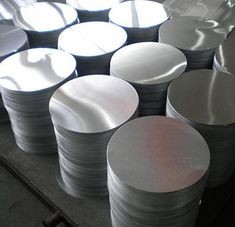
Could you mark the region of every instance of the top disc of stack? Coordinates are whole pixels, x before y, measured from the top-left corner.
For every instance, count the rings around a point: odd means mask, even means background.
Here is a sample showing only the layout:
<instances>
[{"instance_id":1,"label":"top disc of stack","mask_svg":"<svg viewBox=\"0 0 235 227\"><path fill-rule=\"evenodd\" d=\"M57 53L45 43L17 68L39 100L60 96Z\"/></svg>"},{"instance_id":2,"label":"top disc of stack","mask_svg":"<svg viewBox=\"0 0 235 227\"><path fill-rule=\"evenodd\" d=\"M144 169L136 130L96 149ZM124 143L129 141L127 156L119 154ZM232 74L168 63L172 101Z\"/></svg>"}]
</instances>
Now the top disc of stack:
<instances>
[{"instance_id":1,"label":"top disc of stack","mask_svg":"<svg viewBox=\"0 0 235 227\"><path fill-rule=\"evenodd\" d=\"M6 58L7 57L15 53L25 49L28 48L28 41L26 33L21 29L14 26L8 25L0 25L0 62Z\"/></svg>"},{"instance_id":2,"label":"top disc of stack","mask_svg":"<svg viewBox=\"0 0 235 227\"><path fill-rule=\"evenodd\" d=\"M13 17L13 21L16 26L26 31L29 37L30 46L42 46L51 47L45 44L55 44L52 46L56 47L55 42L57 43L58 36L58 32L60 32L67 27L77 22L77 14L76 10L66 4L46 2L38 2L22 7L16 11Z\"/></svg>"},{"instance_id":3,"label":"top disc of stack","mask_svg":"<svg viewBox=\"0 0 235 227\"><path fill-rule=\"evenodd\" d=\"M180 17L169 20L162 25L159 30L159 42L165 43L176 47L183 51L186 56L187 56L189 69L211 68L215 49L226 39L227 33L225 29L221 25L215 21L211 20L207 20L201 19L197 17Z\"/></svg>"},{"instance_id":4,"label":"top disc of stack","mask_svg":"<svg viewBox=\"0 0 235 227\"><path fill-rule=\"evenodd\" d=\"M81 22L94 21L107 21L108 23L108 13L109 11L114 5L119 3L119 0L66 0L66 3L74 8L78 11L79 18Z\"/></svg>"},{"instance_id":5,"label":"top disc of stack","mask_svg":"<svg viewBox=\"0 0 235 227\"><path fill-rule=\"evenodd\" d=\"M235 31L232 31L228 37L217 49L215 53L214 62L214 68L220 71L227 72L234 74L235 74L235 65L233 60L235 48Z\"/></svg>"},{"instance_id":6,"label":"top disc of stack","mask_svg":"<svg viewBox=\"0 0 235 227\"><path fill-rule=\"evenodd\" d=\"M169 19L170 16L166 8L160 3L155 2L151 1L147 1L143 0L144 1L127 1L119 4L115 6L110 10L109 15L110 22L118 25L122 27L127 31L128 35L129 43L132 43L142 41L157 41L158 37L158 27L164 22Z\"/></svg>"}]
</instances>

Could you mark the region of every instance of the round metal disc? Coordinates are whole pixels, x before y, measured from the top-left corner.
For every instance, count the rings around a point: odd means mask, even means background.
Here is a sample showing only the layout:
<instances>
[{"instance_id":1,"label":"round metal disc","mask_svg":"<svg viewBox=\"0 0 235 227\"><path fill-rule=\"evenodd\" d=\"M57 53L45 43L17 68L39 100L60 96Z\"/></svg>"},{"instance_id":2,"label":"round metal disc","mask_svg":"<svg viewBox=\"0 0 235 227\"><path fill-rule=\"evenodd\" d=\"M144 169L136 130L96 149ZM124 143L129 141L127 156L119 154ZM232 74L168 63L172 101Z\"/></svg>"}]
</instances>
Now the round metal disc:
<instances>
[{"instance_id":1,"label":"round metal disc","mask_svg":"<svg viewBox=\"0 0 235 227\"><path fill-rule=\"evenodd\" d=\"M57 85L63 81L72 74L73 74L76 67L76 62L74 58L69 54L63 51L58 50L54 49L44 48L36 48L17 53L9 57L2 62L0 66L0 86L5 89L17 92L34 92L50 88Z\"/></svg>"},{"instance_id":2,"label":"round metal disc","mask_svg":"<svg viewBox=\"0 0 235 227\"><path fill-rule=\"evenodd\" d=\"M138 96L134 88L126 82L120 79L103 75L93 75L77 78L68 82L59 88L52 96L49 106L54 125L57 125L68 130L80 133L95 133L107 131L118 127L130 119L136 111L138 107Z\"/></svg>"},{"instance_id":3,"label":"round metal disc","mask_svg":"<svg viewBox=\"0 0 235 227\"><path fill-rule=\"evenodd\" d=\"M23 29L27 31L44 32L52 31L57 30L64 28L69 25L73 24L77 18L77 14L76 10L69 6L65 4L52 2L38 2L22 7L16 11L13 17L13 21L16 26Z\"/></svg>"},{"instance_id":4,"label":"round metal disc","mask_svg":"<svg viewBox=\"0 0 235 227\"><path fill-rule=\"evenodd\" d=\"M168 82L174 79L184 72L187 63L185 55L179 50L173 47L166 44L157 43L153 42L144 42L142 43L137 43L126 46L117 51L112 57L110 65L110 75L123 79L129 82L140 84L158 84Z\"/></svg>"},{"instance_id":5,"label":"round metal disc","mask_svg":"<svg viewBox=\"0 0 235 227\"><path fill-rule=\"evenodd\" d=\"M26 33L22 30L21 29L14 26L8 25L0 25L0 62L10 55L22 50L28 48L28 41Z\"/></svg>"},{"instance_id":6,"label":"round metal disc","mask_svg":"<svg viewBox=\"0 0 235 227\"><path fill-rule=\"evenodd\" d=\"M70 53L76 56L87 57L91 57L103 55L110 53L116 50L124 45L127 39L127 35L125 31L121 28L113 24L105 22L99 22L88 22L75 25L70 27L63 31L59 37L58 44L59 49L65 50L65 51Z\"/></svg>"},{"instance_id":7,"label":"round metal disc","mask_svg":"<svg viewBox=\"0 0 235 227\"><path fill-rule=\"evenodd\" d=\"M120 26L130 28L145 28L159 25L163 23L164 21L168 20L170 15L169 14L166 8L161 4L156 2L151 1L147 1L141 0L143 1L127 1L119 4L115 6L110 10L109 14L109 18L111 22Z\"/></svg>"},{"instance_id":8,"label":"round metal disc","mask_svg":"<svg viewBox=\"0 0 235 227\"><path fill-rule=\"evenodd\" d=\"M184 17L174 18L169 20L162 25L159 30L159 40L164 43L169 44L183 50L190 50L194 51L203 50L214 49L220 45L226 38L227 34L226 30L217 22L212 20L207 20L196 17L190 17L182 16Z\"/></svg>"},{"instance_id":9,"label":"round metal disc","mask_svg":"<svg viewBox=\"0 0 235 227\"><path fill-rule=\"evenodd\" d=\"M230 74L225 73L211 70L197 70L195 71L187 72L179 77L171 83L168 89L168 101L172 108L178 113L185 118L191 121L195 122L199 124L212 125L219 125L224 126L235 123L235 94L234 90L235 84L235 76Z\"/></svg>"},{"instance_id":10,"label":"round metal disc","mask_svg":"<svg viewBox=\"0 0 235 227\"><path fill-rule=\"evenodd\" d=\"M164 117L159 117L153 116L140 118L129 122L116 131L109 143L107 153L107 158L109 167L122 184L132 188L136 190L148 193L163 193L174 192L185 189L191 186L201 180L208 170L210 159L209 149L205 141L199 133L191 127L176 120Z\"/></svg>"}]
</instances>

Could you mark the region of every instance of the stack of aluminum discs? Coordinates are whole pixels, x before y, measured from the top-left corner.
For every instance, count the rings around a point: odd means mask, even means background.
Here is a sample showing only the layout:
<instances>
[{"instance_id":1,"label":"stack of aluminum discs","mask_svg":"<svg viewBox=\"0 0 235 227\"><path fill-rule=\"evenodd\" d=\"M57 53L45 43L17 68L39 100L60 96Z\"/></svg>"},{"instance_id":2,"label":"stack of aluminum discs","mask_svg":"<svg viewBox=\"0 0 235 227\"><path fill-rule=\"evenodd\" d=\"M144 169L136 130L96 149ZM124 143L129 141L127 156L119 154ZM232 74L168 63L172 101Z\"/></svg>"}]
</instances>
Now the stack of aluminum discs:
<instances>
[{"instance_id":1,"label":"stack of aluminum discs","mask_svg":"<svg viewBox=\"0 0 235 227\"><path fill-rule=\"evenodd\" d=\"M152 42L140 42L142 43L137 43L126 46L117 51L112 57L110 65L110 75L121 78L131 83L138 93L140 101L139 108L139 116L156 115L164 115L165 113L167 89L171 81L184 72L187 63L185 55L181 51L174 47L164 44Z\"/></svg>"},{"instance_id":2,"label":"stack of aluminum discs","mask_svg":"<svg viewBox=\"0 0 235 227\"><path fill-rule=\"evenodd\" d=\"M164 117L154 116L148 116L131 121L120 128L112 137L109 142L107 151L108 175L108 186L111 209L112 227L151 227L156 226L179 227L185 227L194 226L198 211L200 199L207 180L210 158L209 149L205 141L199 133L191 127L176 120Z\"/></svg>"},{"instance_id":3,"label":"stack of aluminum discs","mask_svg":"<svg viewBox=\"0 0 235 227\"><path fill-rule=\"evenodd\" d=\"M235 132L235 95L234 91L235 83L235 76L231 74L210 70L196 70L184 74L172 82L168 89L167 106L167 116L181 120L189 124L199 131L208 143L211 154L211 162L210 173L207 186L212 187L220 185L227 181L232 176L235 166L235 152L234 154L235 144L234 136Z\"/></svg>"},{"instance_id":4,"label":"stack of aluminum discs","mask_svg":"<svg viewBox=\"0 0 235 227\"><path fill-rule=\"evenodd\" d=\"M219 46L216 50L214 58L214 69L219 70L217 71L227 72L231 73L235 75L235 65L233 59L234 54L235 50L235 30L233 31L232 31L228 37L224 42L224 43Z\"/></svg>"},{"instance_id":5,"label":"stack of aluminum discs","mask_svg":"<svg viewBox=\"0 0 235 227\"><path fill-rule=\"evenodd\" d=\"M227 33L225 29L221 25L215 21L211 20L207 20L201 19L197 17L187 17L183 17L175 18L169 20L162 25L159 30L159 42L165 43L174 46L182 51L186 55L188 63L187 67L187 71L198 69L211 69L213 64L213 59L216 48L226 39Z\"/></svg>"},{"instance_id":6,"label":"stack of aluminum discs","mask_svg":"<svg viewBox=\"0 0 235 227\"><path fill-rule=\"evenodd\" d=\"M70 54L55 49L43 48L31 49L14 54L3 61L0 65L0 84L4 105L8 112L10 118L12 129L14 133L17 145L24 151L37 154L46 154L56 152L57 146L52 123L50 117L48 104L51 96L57 87L61 85L68 80L75 77L76 61Z\"/></svg>"},{"instance_id":7,"label":"stack of aluminum discs","mask_svg":"<svg viewBox=\"0 0 235 227\"><path fill-rule=\"evenodd\" d=\"M17 52L24 50L28 48L28 41L26 33L22 30L13 26L9 25L0 25L0 62L1 62L6 58L11 55ZM1 95L0 96L0 122L3 122L8 121L8 116L6 111L3 105Z\"/></svg>"},{"instance_id":8,"label":"stack of aluminum discs","mask_svg":"<svg viewBox=\"0 0 235 227\"><path fill-rule=\"evenodd\" d=\"M77 10L79 16L80 22L97 21L104 21L108 22L109 21L108 14L110 10L114 5L119 3L119 0L66 0L67 4L71 6Z\"/></svg>"},{"instance_id":9,"label":"stack of aluminum discs","mask_svg":"<svg viewBox=\"0 0 235 227\"><path fill-rule=\"evenodd\" d=\"M77 62L77 67L78 75L81 76L93 74L109 74L110 62L112 56L115 51L121 47L125 45L127 39L127 35L125 31L121 27L105 22L87 22L72 26L61 33L59 37L58 44L58 48L67 52L71 54L76 58Z\"/></svg>"},{"instance_id":10,"label":"stack of aluminum discs","mask_svg":"<svg viewBox=\"0 0 235 227\"><path fill-rule=\"evenodd\" d=\"M14 12L18 9L23 6L37 2L36 0L1 0L0 3L0 24L6 24L13 25L13 20L12 22Z\"/></svg>"},{"instance_id":11,"label":"stack of aluminum discs","mask_svg":"<svg viewBox=\"0 0 235 227\"><path fill-rule=\"evenodd\" d=\"M52 96L49 107L52 119L55 129L58 146L60 167L60 173L57 178L60 186L69 194L76 197L93 196L102 196L107 195L107 174L106 153L107 145L111 136L121 125L137 116L138 100L138 96L134 88L129 84L123 80L105 75L89 75L72 80L60 87Z\"/></svg>"},{"instance_id":12,"label":"stack of aluminum discs","mask_svg":"<svg viewBox=\"0 0 235 227\"><path fill-rule=\"evenodd\" d=\"M57 42L59 34L66 28L78 22L77 14L76 10L69 6L65 4L60 3L44 2L38 2L22 7L16 11L13 17L13 21L16 26L25 30L28 36L29 40L30 47L50 47L57 48Z\"/></svg>"},{"instance_id":13,"label":"stack of aluminum discs","mask_svg":"<svg viewBox=\"0 0 235 227\"><path fill-rule=\"evenodd\" d=\"M158 34L159 26L164 22L169 19L170 16L166 8L160 3L149 1L141 0L143 1L136 1L127 1L119 4L115 6L110 10L109 15L109 21L124 28L128 35L128 44L139 42L148 41L158 41Z\"/></svg>"}]
</instances>

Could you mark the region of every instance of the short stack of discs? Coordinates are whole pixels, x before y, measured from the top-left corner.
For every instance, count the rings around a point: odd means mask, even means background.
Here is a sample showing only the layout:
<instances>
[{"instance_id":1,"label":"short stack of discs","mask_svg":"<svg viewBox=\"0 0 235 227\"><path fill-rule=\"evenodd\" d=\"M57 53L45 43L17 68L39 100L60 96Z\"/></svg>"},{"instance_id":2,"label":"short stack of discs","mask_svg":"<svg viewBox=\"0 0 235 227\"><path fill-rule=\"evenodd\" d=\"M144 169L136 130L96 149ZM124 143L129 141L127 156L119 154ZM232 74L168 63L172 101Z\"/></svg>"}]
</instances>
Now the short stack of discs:
<instances>
[{"instance_id":1,"label":"short stack of discs","mask_svg":"<svg viewBox=\"0 0 235 227\"><path fill-rule=\"evenodd\" d=\"M135 88L139 96L140 101L139 108L139 116L156 115L164 115L165 113L167 89L171 81L180 75L184 72L187 64L185 55L178 49L169 45L165 44L150 42L142 42L125 46L116 52L111 59L110 68L110 75L126 80Z\"/></svg>"},{"instance_id":2,"label":"short stack of discs","mask_svg":"<svg viewBox=\"0 0 235 227\"><path fill-rule=\"evenodd\" d=\"M2 96L5 108L8 112L17 145L23 150L30 153L39 154L47 154L55 152L57 147L54 131L49 112L49 99L55 90L66 81L75 77L76 62L74 58L69 54L59 50L46 48L36 48L17 53L5 59L0 65L0 83Z\"/></svg>"},{"instance_id":3,"label":"short stack of discs","mask_svg":"<svg viewBox=\"0 0 235 227\"><path fill-rule=\"evenodd\" d=\"M225 29L217 22L212 20L207 20L196 17L182 16L184 17L174 18L169 20L162 25L159 30L159 42L165 43L173 46L179 49L186 55L188 63L187 67L187 71L198 69L212 69L214 55L216 48L226 39L227 33Z\"/></svg>"},{"instance_id":4,"label":"short stack of discs","mask_svg":"<svg viewBox=\"0 0 235 227\"><path fill-rule=\"evenodd\" d=\"M0 25L0 62L1 62L6 58L15 53L26 49L28 48L28 41L26 33L22 30L18 28L11 25L2 25L4 24ZM2 101L1 94L0 97L0 122L4 122L9 120L8 117L7 112L4 107Z\"/></svg>"},{"instance_id":5,"label":"short stack of discs","mask_svg":"<svg viewBox=\"0 0 235 227\"><path fill-rule=\"evenodd\" d=\"M26 31L29 39L29 43L31 48L36 47L46 47L57 48L57 42L59 34L66 28L78 22L77 14L76 10L69 6L65 4L52 2L38 2L22 7L15 12L13 19L14 25Z\"/></svg>"},{"instance_id":6,"label":"short stack of discs","mask_svg":"<svg viewBox=\"0 0 235 227\"><path fill-rule=\"evenodd\" d=\"M138 96L135 90L130 84L123 80L105 75L90 75L88 76L80 77L70 81L59 88L53 95L50 102L50 112L55 129L58 146L60 167L60 172L57 179L60 186L69 194L76 197L93 196L102 196L107 195L107 175L106 152L108 141L118 127L137 116L138 102Z\"/></svg>"},{"instance_id":7,"label":"short stack of discs","mask_svg":"<svg viewBox=\"0 0 235 227\"><path fill-rule=\"evenodd\" d=\"M235 147L235 141L234 137L235 131L235 95L234 91L235 83L235 76L227 73L210 70L196 70L183 74L171 83L168 89L167 102L167 116L178 119L189 124L199 131L208 143L211 154L211 159L210 174L208 180L208 187L214 187L225 183L233 174L235 166L235 155L234 151Z\"/></svg>"},{"instance_id":8,"label":"short stack of discs","mask_svg":"<svg viewBox=\"0 0 235 227\"><path fill-rule=\"evenodd\" d=\"M164 22L169 19L170 16L166 8L160 3L149 1L143 0L141 1L135 0L132 1L127 1L119 4L115 6L110 10L109 14L109 18L110 22L118 25L124 28L128 35L128 44L139 42L148 41L158 41L158 34L159 26Z\"/></svg>"},{"instance_id":9,"label":"short stack of discs","mask_svg":"<svg viewBox=\"0 0 235 227\"><path fill-rule=\"evenodd\" d=\"M119 3L119 0L66 0L66 3L71 6L77 10L79 16L80 22L97 21L104 21L108 22L109 21L108 14L110 10L114 5Z\"/></svg>"},{"instance_id":10,"label":"short stack of discs","mask_svg":"<svg viewBox=\"0 0 235 227\"><path fill-rule=\"evenodd\" d=\"M110 62L112 56L116 50L120 48L126 44L127 36L126 32L120 27L110 23L104 22L99 22L88 22L82 23L72 26L61 33L59 37L58 44L58 48L67 52L71 54L76 58L77 62L77 67L78 75L81 76L95 74L109 74L109 70Z\"/></svg>"},{"instance_id":11,"label":"short stack of discs","mask_svg":"<svg viewBox=\"0 0 235 227\"><path fill-rule=\"evenodd\" d=\"M207 178L210 159L209 149L203 137L193 128L174 119L156 116L150 116L139 118L129 122L117 130L110 140L107 151L108 185L111 209L112 225L115 227L148 227L156 226L179 227L185 227L194 226L198 211L199 203Z\"/></svg>"}]
</instances>

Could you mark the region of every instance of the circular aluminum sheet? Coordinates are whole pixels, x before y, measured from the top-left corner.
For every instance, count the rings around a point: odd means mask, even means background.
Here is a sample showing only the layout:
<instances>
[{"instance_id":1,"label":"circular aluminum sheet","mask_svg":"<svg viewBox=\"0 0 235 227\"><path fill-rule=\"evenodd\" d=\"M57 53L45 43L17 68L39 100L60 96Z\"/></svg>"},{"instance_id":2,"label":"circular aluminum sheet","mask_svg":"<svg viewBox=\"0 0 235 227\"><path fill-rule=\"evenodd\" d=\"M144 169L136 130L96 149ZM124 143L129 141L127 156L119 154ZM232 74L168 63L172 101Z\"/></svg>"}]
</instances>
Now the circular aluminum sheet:
<instances>
[{"instance_id":1,"label":"circular aluminum sheet","mask_svg":"<svg viewBox=\"0 0 235 227\"><path fill-rule=\"evenodd\" d=\"M183 50L188 50L197 51L213 49L217 48L226 38L227 34L226 30L217 22L212 20L207 20L196 17L190 17L182 16L184 17L174 18L169 20L162 25L159 30L159 40L164 43L169 44Z\"/></svg>"},{"instance_id":2,"label":"circular aluminum sheet","mask_svg":"<svg viewBox=\"0 0 235 227\"><path fill-rule=\"evenodd\" d=\"M54 124L68 130L80 133L96 133L110 130L120 126L132 117L138 108L138 96L134 88L126 82L117 78L111 77L104 75L91 75L78 78L68 82L59 88L53 95L50 102L50 111Z\"/></svg>"},{"instance_id":3,"label":"circular aluminum sheet","mask_svg":"<svg viewBox=\"0 0 235 227\"><path fill-rule=\"evenodd\" d=\"M221 72L210 70L197 70L186 73L179 77L171 83L168 89L168 102L172 109L188 120L199 124L218 126L224 126L235 123L235 95L234 91L235 83L235 79L234 75L229 74Z\"/></svg>"},{"instance_id":4,"label":"circular aluminum sheet","mask_svg":"<svg viewBox=\"0 0 235 227\"><path fill-rule=\"evenodd\" d=\"M100 11L104 10L111 9L114 5L119 3L119 0L66 0L66 3L76 9L84 11Z\"/></svg>"},{"instance_id":5,"label":"circular aluminum sheet","mask_svg":"<svg viewBox=\"0 0 235 227\"><path fill-rule=\"evenodd\" d=\"M129 122L116 131L109 143L107 153L107 158L109 167L121 183L135 190L147 193L168 193L186 189L201 180L208 170L210 159L209 149L205 141L199 133L191 127L176 120L164 117L151 116L137 119Z\"/></svg>"},{"instance_id":6,"label":"circular aluminum sheet","mask_svg":"<svg viewBox=\"0 0 235 227\"><path fill-rule=\"evenodd\" d=\"M8 25L0 25L0 62L6 58L7 57L19 51L21 51L28 48L28 41L26 33L22 30L21 29L14 26Z\"/></svg>"},{"instance_id":7,"label":"circular aluminum sheet","mask_svg":"<svg viewBox=\"0 0 235 227\"><path fill-rule=\"evenodd\" d=\"M143 1L127 1L115 6L110 10L109 14L109 18L111 22L120 26L128 28L145 28L159 25L163 23L164 21L168 20L170 16L167 9L161 4L156 2L151 1L147 1L141 0Z\"/></svg>"},{"instance_id":8,"label":"circular aluminum sheet","mask_svg":"<svg viewBox=\"0 0 235 227\"><path fill-rule=\"evenodd\" d=\"M76 62L74 58L69 54L63 51L54 49L46 48L37 48L35 49L30 49L13 55L9 57L2 62L0 66L0 86L5 89L17 92L34 92L50 88L64 81L69 76L73 74L76 66Z\"/></svg>"},{"instance_id":9,"label":"circular aluminum sheet","mask_svg":"<svg viewBox=\"0 0 235 227\"><path fill-rule=\"evenodd\" d=\"M13 17L13 21L16 26L23 29L27 31L40 32L45 32L57 30L64 28L69 25L73 24L77 19L77 14L76 10L69 6L65 4L52 2L38 2L22 7L16 11Z\"/></svg>"},{"instance_id":10,"label":"circular aluminum sheet","mask_svg":"<svg viewBox=\"0 0 235 227\"><path fill-rule=\"evenodd\" d=\"M87 57L93 57L107 54L112 52L118 49L124 45L127 39L127 35L125 31L121 28L115 25L105 22L99 22L88 22L75 25L70 27L63 31L59 37L58 44L59 49L65 50L65 51L70 53L76 56Z\"/></svg>"},{"instance_id":11,"label":"circular aluminum sheet","mask_svg":"<svg viewBox=\"0 0 235 227\"><path fill-rule=\"evenodd\" d=\"M186 57L182 52L175 48L170 45L152 42L145 42L141 43L137 43L126 46L118 50L112 57L110 65L110 75L120 78L132 83L143 84L158 84L168 82L174 79L184 72L187 64Z\"/></svg>"}]
</instances>

